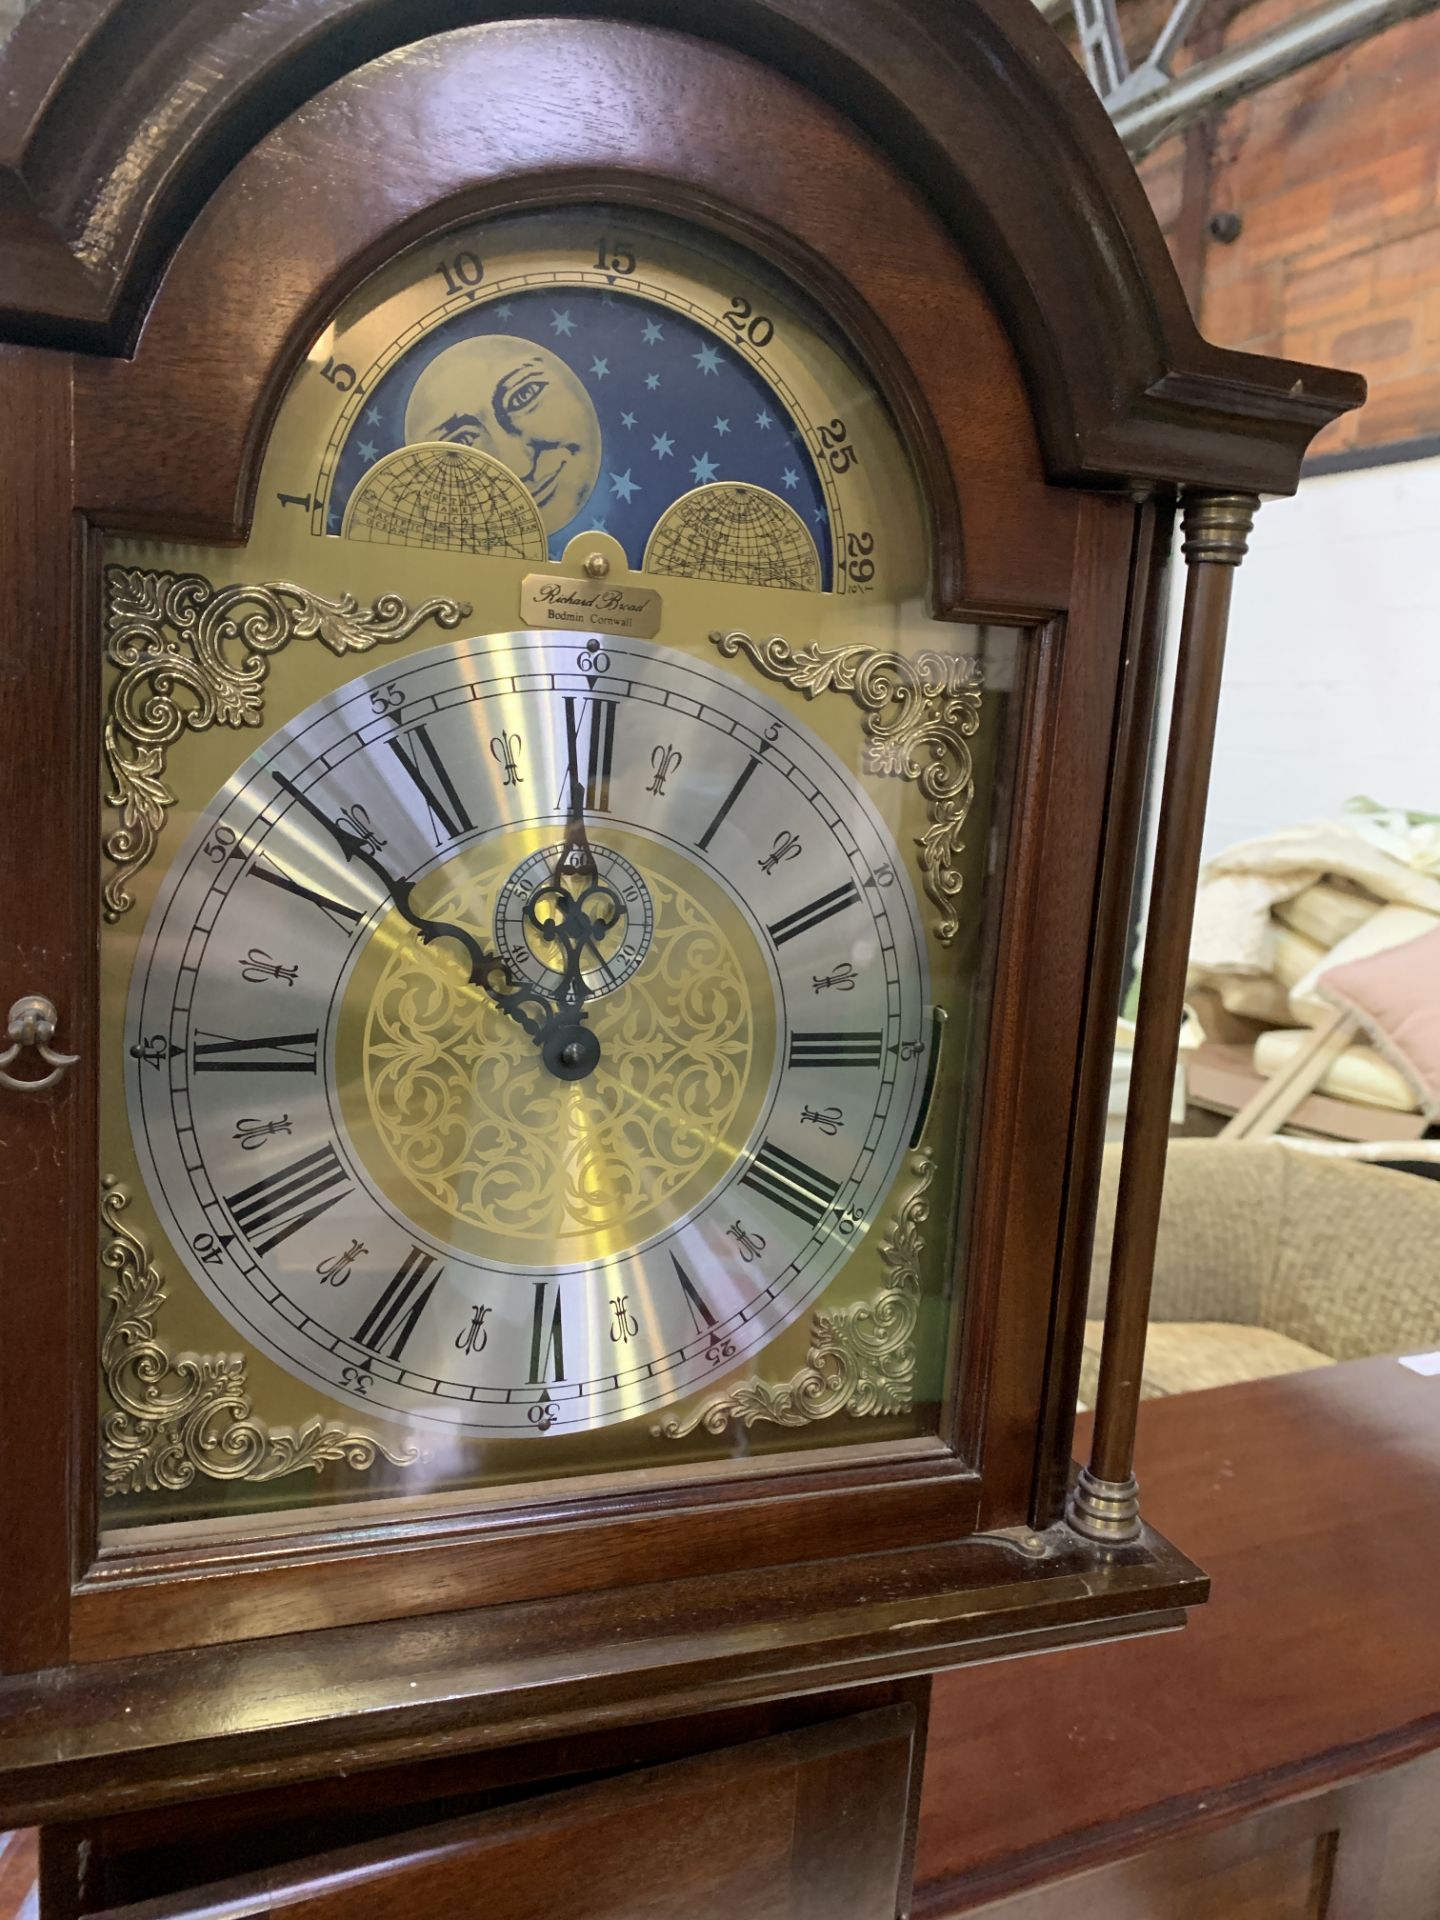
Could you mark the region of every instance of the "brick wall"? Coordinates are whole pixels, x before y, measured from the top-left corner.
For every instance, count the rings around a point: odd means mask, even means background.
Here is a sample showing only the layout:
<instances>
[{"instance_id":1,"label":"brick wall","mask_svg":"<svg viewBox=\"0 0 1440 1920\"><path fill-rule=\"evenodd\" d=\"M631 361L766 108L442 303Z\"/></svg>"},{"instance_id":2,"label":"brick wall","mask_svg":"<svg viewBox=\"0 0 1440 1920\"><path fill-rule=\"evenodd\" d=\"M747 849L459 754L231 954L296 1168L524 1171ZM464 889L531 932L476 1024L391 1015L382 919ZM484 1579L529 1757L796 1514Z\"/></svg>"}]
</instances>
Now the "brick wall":
<instances>
[{"instance_id":1,"label":"brick wall","mask_svg":"<svg viewBox=\"0 0 1440 1920\"><path fill-rule=\"evenodd\" d=\"M1440 17L1440 11L1402 24L1297 73L1223 112L1207 130L1186 136L1173 137L1142 162L1142 175L1191 287L1204 333L1219 344L1354 368L1371 380L1371 404L1333 427L1316 445L1317 454L1372 447L1440 434ZM1316 0L1261 0L1223 21L1209 21L1210 49L1233 45L1309 10ZM1137 55L1153 38L1154 0L1137 0L1134 14L1123 15ZM1241 238L1228 247L1204 236L1209 215L1226 209L1241 216ZM1194 143L1208 140L1207 164L1195 165Z\"/></svg>"},{"instance_id":2,"label":"brick wall","mask_svg":"<svg viewBox=\"0 0 1440 1920\"><path fill-rule=\"evenodd\" d=\"M1440 12L1405 23L1300 72L1161 145L1140 170L1206 334L1223 345L1354 367L1371 381L1371 403L1317 440L1316 452L1360 451L1440 436ZM1440 813L1440 755L1435 744L1440 668L1432 638L1440 621L1440 457L1305 480L1295 500L1266 504L1236 590L1205 834L1206 853L1300 820L1335 818L1350 795ZM1205 37L1186 57L1204 57L1311 9L1320 0L1211 0L1199 26ZM1132 60L1146 53L1171 0L1121 0ZM1207 236L1209 217L1224 210L1241 216L1241 238L1227 246Z\"/></svg>"}]
</instances>

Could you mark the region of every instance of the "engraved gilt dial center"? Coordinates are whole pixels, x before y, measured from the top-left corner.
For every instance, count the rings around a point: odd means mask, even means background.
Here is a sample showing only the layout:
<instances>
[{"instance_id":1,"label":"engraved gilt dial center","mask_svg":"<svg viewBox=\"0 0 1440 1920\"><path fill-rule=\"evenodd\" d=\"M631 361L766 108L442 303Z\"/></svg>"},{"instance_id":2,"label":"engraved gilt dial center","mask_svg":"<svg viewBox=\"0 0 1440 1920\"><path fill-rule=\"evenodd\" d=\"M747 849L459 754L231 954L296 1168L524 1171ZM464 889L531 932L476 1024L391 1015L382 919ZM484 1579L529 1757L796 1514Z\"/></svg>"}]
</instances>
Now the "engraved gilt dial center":
<instances>
[{"instance_id":1,"label":"engraved gilt dial center","mask_svg":"<svg viewBox=\"0 0 1440 1920\"><path fill-rule=\"evenodd\" d=\"M400 914L383 915L357 956L339 1001L335 1043L342 1131L359 1173L379 1199L418 1231L509 1268L603 1260L634 1248L683 1220L725 1180L767 1097L778 1040L773 990L755 929L729 891L683 854L617 826L593 850L597 872L627 910L600 940L583 1024L561 1025L540 1056L527 1034L476 996L458 952L448 942L420 943ZM416 897L437 918L496 928L496 945L514 969L546 990L556 975L529 903L552 892L560 848L551 828L502 835L473 845L437 865L417 886Z\"/></svg>"}]
</instances>

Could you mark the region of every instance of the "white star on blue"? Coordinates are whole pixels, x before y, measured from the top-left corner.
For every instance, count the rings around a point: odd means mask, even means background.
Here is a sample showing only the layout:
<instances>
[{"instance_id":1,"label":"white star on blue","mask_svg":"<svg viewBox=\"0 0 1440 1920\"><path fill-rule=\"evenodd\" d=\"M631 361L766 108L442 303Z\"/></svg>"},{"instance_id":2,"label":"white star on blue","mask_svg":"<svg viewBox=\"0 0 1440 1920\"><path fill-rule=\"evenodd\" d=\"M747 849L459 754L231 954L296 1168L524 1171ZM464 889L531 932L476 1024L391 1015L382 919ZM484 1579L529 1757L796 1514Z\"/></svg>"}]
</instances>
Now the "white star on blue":
<instances>
[{"instance_id":1,"label":"white star on blue","mask_svg":"<svg viewBox=\"0 0 1440 1920\"><path fill-rule=\"evenodd\" d=\"M592 361L590 372L599 380L608 376L610 371L608 358L595 357Z\"/></svg>"},{"instance_id":2,"label":"white star on blue","mask_svg":"<svg viewBox=\"0 0 1440 1920\"><path fill-rule=\"evenodd\" d=\"M513 310L512 306L507 301L496 308L497 319L507 320L511 317Z\"/></svg>"},{"instance_id":3,"label":"white star on blue","mask_svg":"<svg viewBox=\"0 0 1440 1920\"><path fill-rule=\"evenodd\" d=\"M756 418L756 425L765 430L769 429L773 423L772 416L763 408Z\"/></svg>"},{"instance_id":4,"label":"white star on blue","mask_svg":"<svg viewBox=\"0 0 1440 1920\"><path fill-rule=\"evenodd\" d=\"M661 383L659 374L651 373L645 377L645 384L648 390L653 391L657 391Z\"/></svg>"},{"instance_id":5,"label":"white star on blue","mask_svg":"<svg viewBox=\"0 0 1440 1920\"><path fill-rule=\"evenodd\" d=\"M637 416L632 412L626 411L621 414L620 418L622 426L628 429L632 429L637 423Z\"/></svg>"},{"instance_id":6,"label":"white star on blue","mask_svg":"<svg viewBox=\"0 0 1440 1920\"><path fill-rule=\"evenodd\" d=\"M573 334L575 324L568 309L566 310L552 310L552 328L557 335L568 337Z\"/></svg>"},{"instance_id":7,"label":"white star on blue","mask_svg":"<svg viewBox=\"0 0 1440 1920\"><path fill-rule=\"evenodd\" d=\"M731 429L729 419L717 417L714 423L714 430L721 435L728 435Z\"/></svg>"},{"instance_id":8,"label":"white star on blue","mask_svg":"<svg viewBox=\"0 0 1440 1920\"><path fill-rule=\"evenodd\" d=\"M366 409L365 418L365 424L378 427L381 423L380 409L374 405Z\"/></svg>"},{"instance_id":9,"label":"white star on blue","mask_svg":"<svg viewBox=\"0 0 1440 1920\"><path fill-rule=\"evenodd\" d=\"M639 484L633 481L630 468L623 474L611 473L609 477L611 487L614 493L628 505L634 493L641 490Z\"/></svg>"},{"instance_id":10,"label":"white star on blue","mask_svg":"<svg viewBox=\"0 0 1440 1920\"><path fill-rule=\"evenodd\" d=\"M332 533L338 533L341 522L340 515L336 512L331 512L328 517L328 530Z\"/></svg>"},{"instance_id":11,"label":"white star on blue","mask_svg":"<svg viewBox=\"0 0 1440 1920\"><path fill-rule=\"evenodd\" d=\"M373 463L378 457L378 449L373 442L359 442L357 450L367 464Z\"/></svg>"},{"instance_id":12,"label":"white star on blue","mask_svg":"<svg viewBox=\"0 0 1440 1920\"><path fill-rule=\"evenodd\" d=\"M786 467L782 475L782 482L788 490L793 490L798 486L800 476L794 469Z\"/></svg>"},{"instance_id":13,"label":"white star on blue","mask_svg":"<svg viewBox=\"0 0 1440 1920\"><path fill-rule=\"evenodd\" d=\"M663 339L663 329L654 319L647 319L642 332L642 338L646 344L653 345Z\"/></svg>"},{"instance_id":14,"label":"white star on blue","mask_svg":"<svg viewBox=\"0 0 1440 1920\"><path fill-rule=\"evenodd\" d=\"M661 433L652 439L652 451L662 459L673 454L674 441L667 433Z\"/></svg>"},{"instance_id":15,"label":"white star on blue","mask_svg":"<svg viewBox=\"0 0 1440 1920\"><path fill-rule=\"evenodd\" d=\"M692 356L702 374L709 375L718 373L720 369L720 359L719 350L712 346L704 346Z\"/></svg>"},{"instance_id":16,"label":"white star on blue","mask_svg":"<svg viewBox=\"0 0 1440 1920\"><path fill-rule=\"evenodd\" d=\"M828 519L828 515L827 510L823 507L818 507L814 513L814 518L817 524L825 524Z\"/></svg>"},{"instance_id":17,"label":"white star on blue","mask_svg":"<svg viewBox=\"0 0 1440 1920\"><path fill-rule=\"evenodd\" d=\"M708 453L692 459L692 476L697 484L707 484L715 479L719 469L711 460Z\"/></svg>"}]
</instances>

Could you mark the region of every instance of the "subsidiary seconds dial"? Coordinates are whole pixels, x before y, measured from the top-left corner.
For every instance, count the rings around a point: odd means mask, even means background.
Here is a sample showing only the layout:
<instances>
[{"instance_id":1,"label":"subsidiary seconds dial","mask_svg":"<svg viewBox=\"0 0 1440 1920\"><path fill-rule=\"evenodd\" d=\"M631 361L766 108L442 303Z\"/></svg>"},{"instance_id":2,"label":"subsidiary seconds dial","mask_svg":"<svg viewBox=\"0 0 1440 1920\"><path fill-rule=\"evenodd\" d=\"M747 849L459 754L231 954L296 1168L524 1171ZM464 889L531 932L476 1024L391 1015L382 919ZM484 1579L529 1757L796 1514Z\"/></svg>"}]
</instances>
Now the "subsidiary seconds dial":
<instances>
[{"instance_id":1,"label":"subsidiary seconds dial","mask_svg":"<svg viewBox=\"0 0 1440 1920\"><path fill-rule=\"evenodd\" d=\"M919 918L898 851L857 782L821 743L726 670L631 640L524 633L464 640L385 665L311 707L242 766L191 833L156 901L138 956L127 1017L127 1094L145 1177L178 1254L244 1337L335 1395L398 1415L510 1436L593 1427L649 1413L738 1365L804 1310L856 1248L892 1184L921 1099L928 986Z\"/></svg>"}]
</instances>

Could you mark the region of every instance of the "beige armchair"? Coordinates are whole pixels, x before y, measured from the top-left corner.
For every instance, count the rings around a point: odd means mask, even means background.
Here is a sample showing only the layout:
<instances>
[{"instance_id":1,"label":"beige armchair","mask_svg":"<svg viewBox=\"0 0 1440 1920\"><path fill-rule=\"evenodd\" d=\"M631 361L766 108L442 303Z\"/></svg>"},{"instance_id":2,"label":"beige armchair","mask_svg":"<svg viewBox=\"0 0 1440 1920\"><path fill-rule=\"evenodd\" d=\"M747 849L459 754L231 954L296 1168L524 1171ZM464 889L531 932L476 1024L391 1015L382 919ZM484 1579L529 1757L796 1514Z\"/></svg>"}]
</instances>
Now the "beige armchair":
<instances>
[{"instance_id":1,"label":"beige armchair","mask_svg":"<svg viewBox=\"0 0 1440 1920\"><path fill-rule=\"evenodd\" d=\"M1280 1145L1173 1141L1168 1158L1143 1393L1151 1397L1283 1373L1378 1353L1440 1349L1440 1183L1372 1164L1315 1156ZM1106 1151L1081 1390L1082 1404L1093 1404L1119 1163L1118 1149Z\"/></svg>"}]
</instances>

